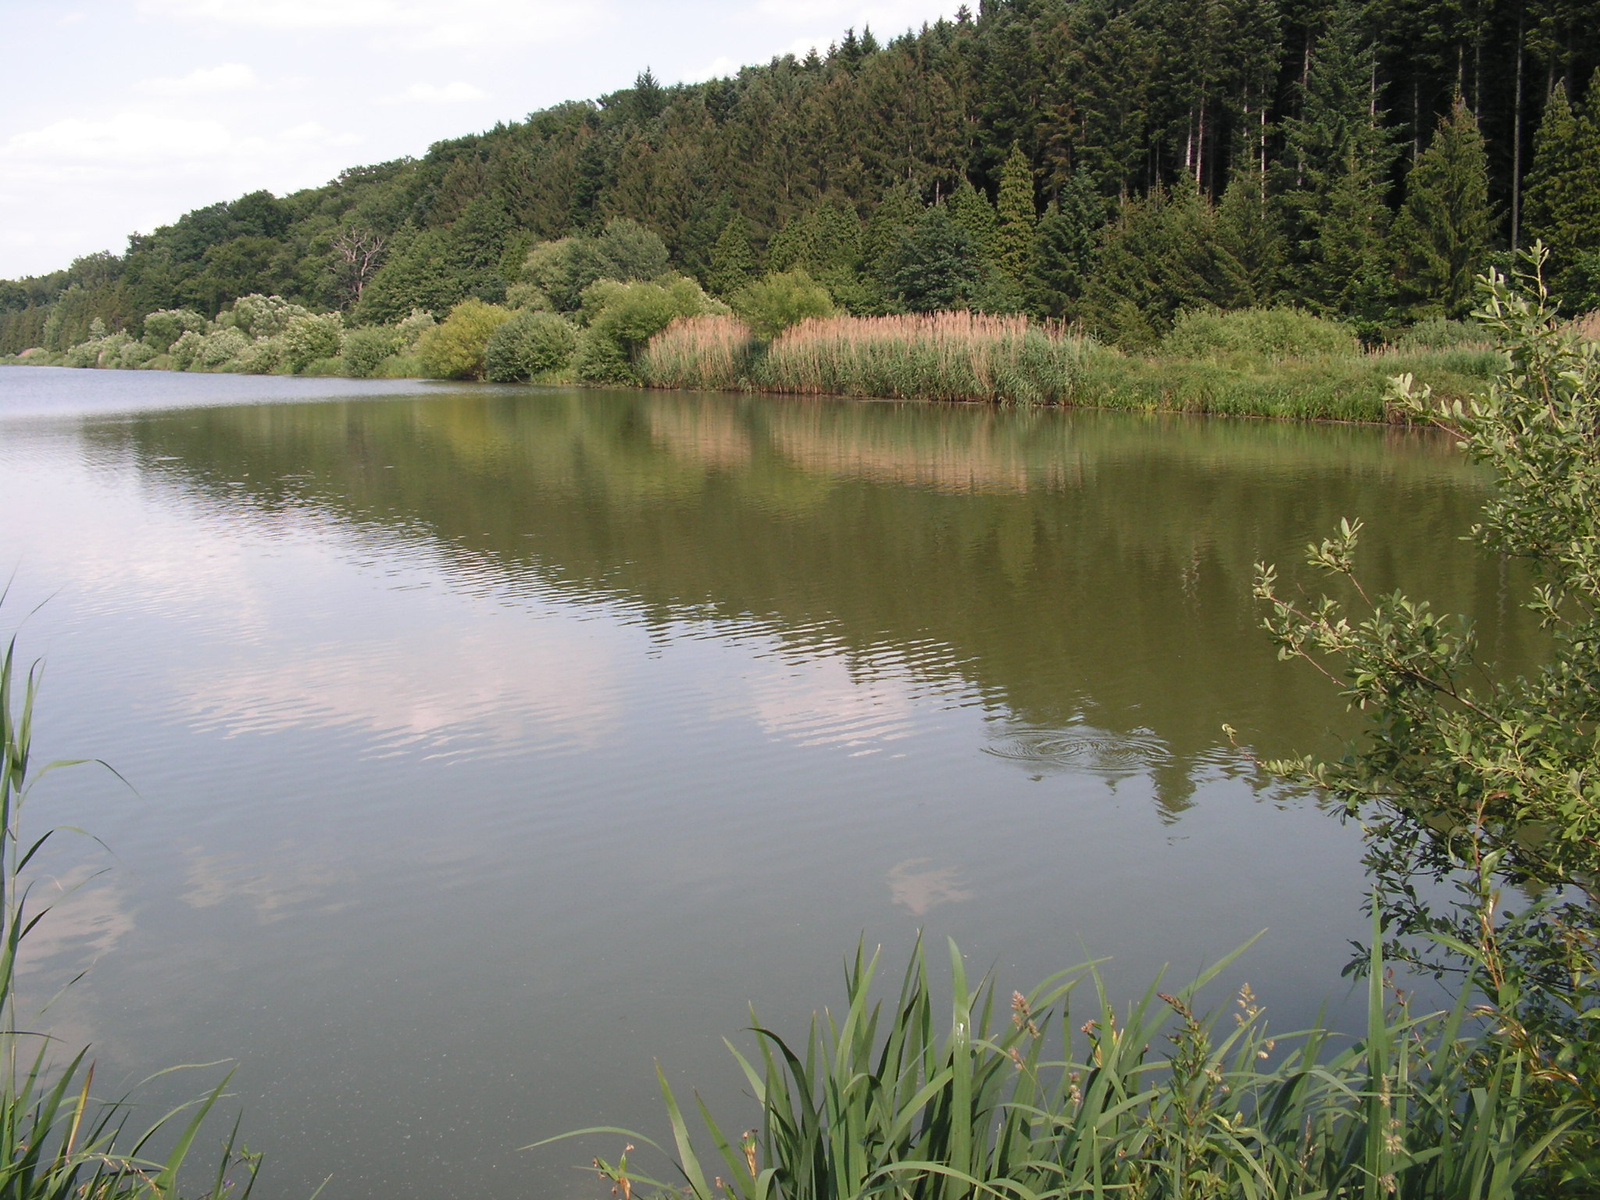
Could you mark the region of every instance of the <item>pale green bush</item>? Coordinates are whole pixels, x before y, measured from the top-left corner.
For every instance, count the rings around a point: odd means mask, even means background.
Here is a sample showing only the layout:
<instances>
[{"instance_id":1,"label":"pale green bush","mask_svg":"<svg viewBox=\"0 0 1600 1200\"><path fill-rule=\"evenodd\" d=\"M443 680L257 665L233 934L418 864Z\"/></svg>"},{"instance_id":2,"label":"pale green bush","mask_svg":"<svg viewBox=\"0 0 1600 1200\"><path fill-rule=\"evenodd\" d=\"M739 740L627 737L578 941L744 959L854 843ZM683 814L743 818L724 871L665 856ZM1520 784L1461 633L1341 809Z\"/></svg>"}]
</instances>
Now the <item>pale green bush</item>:
<instances>
[{"instance_id":1,"label":"pale green bush","mask_svg":"<svg viewBox=\"0 0 1600 1200\"><path fill-rule=\"evenodd\" d=\"M572 358L576 344L576 332L565 318L550 312L521 311L495 330L486 347L486 377L493 382L521 382L568 365Z\"/></svg>"},{"instance_id":2,"label":"pale green bush","mask_svg":"<svg viewBox=\"0 0 1600 1200\"><path fill-rule=\"evenodd\" d=\"M283 350L283 362L294 372L301 372L315 360L336 356L340 353L343 330L343 319L336 313L298 316L290 320L281 335Z\"/></svg>"},{"instance_id":3,"label":"pale green bush","mask_svg":"<svg viewBox=\"0 0 1600 1200\"><path fill-rule=\"evenodd\" d=\"M171 309L154 311L145 317L143 330L145 343L157 353L167 353L179 337L186 332L205 333L209 322L199 313L185 309Z\"/></svg>"},{"instance_id":4,"label":"pale green bush","mask_svg":"<svg viewBox=\"0 0 1600 1200\"><path fill-rule=\"evenodd\" d=\"M176 339L168 351L173 369L179 371L186 371L191 369L205 342L205 335L193 330L187 330Z\"/></svg>"},{"instance_id":5,"label":"pale green bush","mask_svg":"<svg viewBox=\"0 0 1600 1200\"><path fill-rule=\"evenodd\" d=\"M137 369L158 356L158 352L146 342L130 339L117 351L115 366L121 369Z\"/></svg>"},{"instance_id":6,"label":"pale green bush","mask_svg":"<svg viewBox=\"0 0 1600 1200\"><path fill-rule=\"evenodd\" d=\"M1360 348L1355 332L1343 323L1292 308L1255 308L1224 312L1192 308L1179 314L1171 331L1162 339L1160 351L1164 357L1183 359L1222 359L1234 357L1268 361L1327 356L1354 356Z\"/></svg>"},{"instance_id":7,"label":"pale green bush","mask_svg":"<svg viewBox=\"0 0 1600 1200\"><path fill-rule=\"evenodd\" d=\"M731 299L731 308L761 341L770 341L788 328L807 318L833 316L835 309L828 289L814 280L806 270L799 268L787 272L771 274L739 290Z\"/></svg>"},{"instance_id":8,"label":"pale green bush","mask_svg":"<svg viewBox=\"0 0 1600 1200\"><path fill-rule=\"evenodd\" d=\"M250 374L271 374L286 364L287 350L284 336L259 338L249 343L242 351L220 368L226 371Z\"/></svg>"},{"instance_id":9,"label":"pale green bush","mask_svg":"<svg viewBox=\"0 0 1600 1200\"><path fill-rule=\"evenodd\" d=\"M218 370L245 353L251 346L251 339L235 327L222 327L204 336L195 350L188 369L193 370ZM173 349L183 342L182 337Z\"/></svg>"},{"instance_id":10,"label":"pale green bush","mask_svg":"<svg viewBox=\"0 0 1600 1200\"><path fill-rule=\"evenodd\" d=\"M252 338L271 337L283 333L294 318L310 315L308 310L277 295L252 294L237 299L230 310L219 315L217 325L236 328Z\"/></svg>"},{"instance_id":11,"label":"pale green bush","mask_svg":"<svg viewBox=\"0 0 1600 1200\"><path fill-rule=\"evenodd\" d=\"M436 378L483 379L487 344L494 331L512 317L510 310L470 297L456 305L444 322L424 331L418 341L417 350L427 374Z\"/></svg>"},{"instance_id":12,"label":"pale green bush","mask_svg":"<svg viewBox=\"0 0 1600 1200\"><path fill-rule=\"evenodd\" d=\"M374 375L384 360L402 349L403 335L397 326L365 326L345 332L343 336L340 352L344 374L351 378L368 378Z\"/></svg>"}]
</instances>

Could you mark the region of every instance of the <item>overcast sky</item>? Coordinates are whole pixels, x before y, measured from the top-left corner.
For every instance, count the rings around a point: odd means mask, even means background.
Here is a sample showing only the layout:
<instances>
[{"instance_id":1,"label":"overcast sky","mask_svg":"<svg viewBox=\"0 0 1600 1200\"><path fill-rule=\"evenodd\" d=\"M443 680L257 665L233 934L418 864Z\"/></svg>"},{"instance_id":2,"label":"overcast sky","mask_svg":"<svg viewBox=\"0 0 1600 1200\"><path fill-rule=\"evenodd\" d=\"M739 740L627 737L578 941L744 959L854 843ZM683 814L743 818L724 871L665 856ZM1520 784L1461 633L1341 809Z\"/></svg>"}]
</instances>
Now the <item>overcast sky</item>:
<instances>
[{"instance_id":1,"label":"overcast sky","mask_svg":"<svg viewBox=\"0 0 1600 1200\"><path fill-rule=\"evenodd\" d=\"M682 3L610 0L0 0L0 43L6 87L0 110L0 279L43 273L96 250L124 251L128 234L171 222L187 210L264 187L278 194L324 183L346 167L420 154L435 140L483 129L564 99L590 98L629 84L648 65L663 83L700 80L838 39L845 28L869 25L882 39L954 11L960 0L692 0Z\"/></svg>"}]
</instances>

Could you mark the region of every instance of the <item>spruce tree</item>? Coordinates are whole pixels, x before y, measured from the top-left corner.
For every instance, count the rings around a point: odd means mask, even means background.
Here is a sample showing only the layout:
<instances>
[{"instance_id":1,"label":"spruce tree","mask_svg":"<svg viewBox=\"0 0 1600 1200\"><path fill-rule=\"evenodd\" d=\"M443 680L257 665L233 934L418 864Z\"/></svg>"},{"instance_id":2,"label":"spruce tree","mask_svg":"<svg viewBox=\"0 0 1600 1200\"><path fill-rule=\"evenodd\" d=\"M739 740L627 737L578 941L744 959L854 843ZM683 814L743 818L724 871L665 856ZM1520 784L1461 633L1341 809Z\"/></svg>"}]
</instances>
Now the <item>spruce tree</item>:
<instances>
[{"instance_id":1,"label":"spruce tree","mask_svg":"<svg viewBox=\"0 0 1600 1200\"><path fill-rule=\"evenodd\" d=\"M1548 275L1569 308L1583 304L1592 290L1588 281L1590 266L1574 273L1580 259L1587 265L1600 250L1600 71L1590 82L1582 108L1576 115L1568 105L1564 87L1558 86L1549 103L1535 139L1534 158L1526 193L1526 222L1530 234L1543 240L1550 251Z\"/></svg>"},{"instance_id":2,"label":"spruce tree","mask_svg":"<svg viewBox=\"0 0 1600 1200\"><path fill-rule=\"evenodd\" d=\"M1150 348L1170 328L1175 315L1184 308L1217 305L1225 295L1215 247L1215 212L1190 175L1184 173L1169 192L1158 189L1142 200L1125 202L1118 221L1108 230L1095 273L1083 298L1083 314L1093 333L1132 349Z\"/></svg>"},{"instance_id":3,"label":"spruce tree","mask_svg":"<svg viewBox=\"0 0 1600 1200\"><path fill-rule=\"evenodd\" d=\"M968 307L983 285L983 268L978 248L966 228L956 221L948 205L928 208L914 227L902 236L892 277L892 292L906 311L929 312Z\"/></svg>"},{"instance_id":4,"label":"spruce tree","mask_svg":"<svg viewBox=\"0 0 1600 1200\"><path fill-rule=\"evenodd\" d=\"M710 291L719 296L730 296L759 275L759 264L753 247L748 224L741 215L735 214L725 225L712 250L711 263L706 282Z\"/></svg>"},{"instance_id":5,"label":"spruce tree","mask_svg":"<svg viewBox=\"0 0 1600 1200\"><path fill-rule=\"evenodd\" d=\"M1370 167L1362 163L1352 152L1344 170L1337 175L1318 209L1315 239L1308 246L1308 258L1300 272L1300 294L1313 310L1355 318L1367 330L1374 330L1388 318L1395 292L1386 244L1391 213L1381 200L1381 188Z\"/></svg>"},{"instance_id":6,"label":"spruce tree","mask_svg":"<svg viewBox=\"0 0 1600 1200\"><path fill-rule=\"evenodd\" d=\"M1255 158L1247 157L1235 168L1216 213L1216 252L1222 292L1221 301L1225 307L1269 306L1278 295L1288 249L1276 208L1266 195L1265 183Z\"/></svg>"},{"instance_id":7,"label":"spruce tree","mask_svg":"<svg viewBox=\"0 0 1600 1200\"><path fill-rule=\"evenodd\" d=\"M1286 151L1278 173L1286 185L1285 201L1295 227L1296 259L1291 275L1302 298L1314 308L1375 323L1382 319L1392 295L1384 259L1389 212L1385 202L1387 173L1395 155L1392 138L1374 104L1375 51L1364 35L1360 10L1349 0L1339 0L1329 19L1328 27L1313 49L1302 94L1301 114L1284 122Z\"/></svg>"},{"instance_id":8,"label":"spruce tree","mask_svg":"<svg viewBox=\"0 0 1600 1200\"><path fill-rule=\"evenodd\" d=\"M949 199L946 205L951 218L967 235L986 266L998 262L998 240L999 224L994 207L985 195L964 179Z\"/></svg>"},{"instance_id":9,"label":"spruce tree","mask_svg":"<svg viewBox=\"0 0 1600 1200\"><path fill-rule=\"evenodd\" d=\"M1073 318L1092 271L1104 221L1104 207L1081 173L1073 173L1038 223L1026 293L1029 310L1037 316Z\"/></svg>"},{"instance_id":10,"label":"spruce tree","mask_svg":"<svg viewBox=\"0 0 1600 1200\"><path fill-rule=\"evenodd\" d=\"M1544 114L1534 138L1532 163L1527 177L1524 194L1524 224L1530 240L1542 239L1548 247L1554 247L1561 238L1560 230L1566 224L1571 205L1569 199L1572 152L1577 140L1577 122L1569 103L1565 83L1559 83L1547 103Z\"/></svg>"},{"instance_id":11,"label":"spruce tree","mask_svg":"<svg viewBox=\"0 0 1600 1200\"><path fill-rule=\"evenodd\" d=\"M1451 317L1464 316L1471 306L1475 275L1479 272L1491 238L1491 213L1488 196L1488 162L1478 125L1462 98L1457 97L1450 113L1440 121L1435 137L1407 177L1404 208L1394 226L1393 239L1407 287L1426 311L1440 311Z\"/></svg>"},{"instance_id":12,"label":"spruce tree","mask_svg":"<svg viewBox=\"0 0 1600 1200\"><path fill-rule=\"evenodd\" d=\"M1015 143L1003 167L997 205L998 228L996 236L997 258L1000 266L1013 283L1020 287L1025 283L1031 268L1035 242L1037 219L1034 200L1033 174L1030 162Z\"/></svg>"}]
</instances>

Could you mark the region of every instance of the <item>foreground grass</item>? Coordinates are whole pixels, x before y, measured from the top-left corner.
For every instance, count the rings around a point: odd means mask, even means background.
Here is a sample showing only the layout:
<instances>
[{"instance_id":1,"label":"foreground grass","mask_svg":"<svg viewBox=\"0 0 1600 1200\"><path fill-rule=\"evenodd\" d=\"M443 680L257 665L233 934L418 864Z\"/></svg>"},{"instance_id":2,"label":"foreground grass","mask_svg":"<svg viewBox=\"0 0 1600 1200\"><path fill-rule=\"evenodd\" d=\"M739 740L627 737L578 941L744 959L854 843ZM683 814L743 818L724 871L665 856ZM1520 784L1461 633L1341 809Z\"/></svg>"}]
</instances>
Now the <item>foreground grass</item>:
<instances>
[{"instance_id":1,"label":"foreground grass","mask_svg":"<svg viewBox=\"0 0 1600 1200\"><path fill-rule=\"evenodd\" d=\"M1386 983L1383 961L1369 963L1367 1030L1352 1041L1321 1031L1274 1037L1249 986L1240 990L1231 1013L1196 1014L1197 993L1232 963L1234 955L1173 994L1151 990L1124 1012L1112 1005L1093 966L1078 967L1000 1005L992 982L968 987L960 953L950 945L950 1017L942 1021L919 943L892 1009L872 997L878 959L858 954L846 973L845 1008L814 1019L802 1043L753 1023L759 1060L733 1052L756 1103L754 1127L741 1135L724 1128L701 1102L696 1135L663 1074L659 1081L673 1135L671 1179L658 1179L621 1159L592 1163L624 1195L651 1190L704 1200L804 1200L1113 1197L1154 1200L1345 1197L1489 1200L1561 1193L1549 1167L1572 1117L1536 1111L1526 1102L1527 1062L1462 1000L1452 1011L1415 1016ZM563 1136L617 1134L662 1149L635 1134L597 1128Z\"/></svg>"},{"instance_id":2,"label":"foreground grass","mask_svg":"<svg viewBox=\"0 0 1600 1200\"><path fill-rule=\"evenodd\" d=\"M129 1096L104 1101L93 1094L94 1066L85 1047L66 1058L54 1038L19 1028L16 968L24 940L49 910L32 906L25 876L30 863L52 836L23 841L20 822L23 805L34 781L53 768L36 770L30 767L32 719L38 676L32 671L20 682L16 677L14 640L0 658L0 939L0 1196L8 1200L178 1200L180 1173L208 1114L224 1092L226 1078L194 1104L183 1106L140 1127L132 1125L134 1107ZM255 1179L256 1157L234 1149L237 1126L224 1142L219 1164L206 1187L197 1191L190 1180L183 1194L195 1200L247 1200ZM229 1171L237 1171L244 1185L236 1190Z\"/></svg>"}]
</instances>

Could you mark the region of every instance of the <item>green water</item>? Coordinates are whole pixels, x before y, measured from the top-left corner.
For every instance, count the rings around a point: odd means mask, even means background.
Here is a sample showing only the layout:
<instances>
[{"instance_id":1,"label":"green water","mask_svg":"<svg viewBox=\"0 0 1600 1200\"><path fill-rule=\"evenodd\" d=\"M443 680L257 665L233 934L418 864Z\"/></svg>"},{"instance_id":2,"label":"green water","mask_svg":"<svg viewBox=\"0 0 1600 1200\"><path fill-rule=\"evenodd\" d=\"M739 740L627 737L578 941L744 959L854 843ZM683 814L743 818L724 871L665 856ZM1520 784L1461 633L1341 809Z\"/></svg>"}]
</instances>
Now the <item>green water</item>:
<instances>
[{"instance_id":1,"label":"green water","mask_svg":"<svg viewBox=\"0 0 1600 1200\"><path fill-rule=\"evenodd\" d=\"M791 1029L838 996L839 959L862 935L900 962L919 928L1019 987L1090 954L1114 954L1114 983L1140 989L1165 961L1186 972L1267 928L1239 969L1287 1027L1355 1011L1339 971L1362 928L1358 837L1310 798L1267 786L1220 731L1227 721L1261 754L1332 748L1353 726L1313 672L1277 662L1249 594L1253 563L1274 560L1297 578L1301 548L1348 516L1368 519L1367 576L1476 618L1487 654L1516 666L1539 652L1506 571L1465 542L1485 485L1441 439L1370 428L739 397L242 380L17 369L0 372L0 492L9 514L0 556L19 570L12 611L52 593L25 635L51 662L40 722L50 749L106 757L139 789L135 800L104 776L62 777L48 813L90 827L117 852L112 871L80 893L38 969L43 979L99 957L60 1012L64 1035L95 1039L109 1068L133 1075L169 1061L235 1057L249 1143L270 1155L262 1195L351 1197L505 1190L601 1195L569 1167L616 1146L515 1149L564 1128L607 1122L661 1133L651 1058L738 1122L748 1105L720 1036L737 1036L753 1001L766 1021ZM102 861L81 845L58 864L64 874Z\"/></svg>"}]
</instances>

